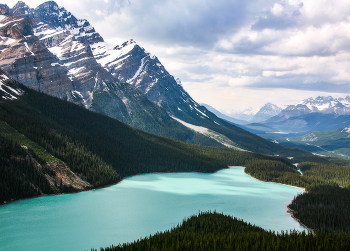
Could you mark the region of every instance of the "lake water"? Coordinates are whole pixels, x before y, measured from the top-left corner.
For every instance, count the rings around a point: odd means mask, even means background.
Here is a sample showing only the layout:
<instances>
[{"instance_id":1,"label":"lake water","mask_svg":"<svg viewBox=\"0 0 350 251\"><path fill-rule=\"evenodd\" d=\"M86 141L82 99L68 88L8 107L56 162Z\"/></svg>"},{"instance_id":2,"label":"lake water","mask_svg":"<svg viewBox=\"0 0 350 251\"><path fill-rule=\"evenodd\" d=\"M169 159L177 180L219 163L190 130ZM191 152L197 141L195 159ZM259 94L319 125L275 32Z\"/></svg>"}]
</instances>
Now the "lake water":
<instances>
[{"instance_id":1,"label":"lake water","mask_svg":"<svg viewBox=\"0 0 350 251\"><path fill-rule=\"evenodd\" d=\"M187 173L151 174L135 176L124 180L118 184L104 189L73 194L43 197L19 201L5 205L0 206L0 250L69 250L80 251L109 246L132 241L145 236L169 229L181 222L184 218L196 214L200 211L216 211L231 215L261 227L277 231L295 229L300 231L304 230L287 212L287 206L294 196L302 192L301 189L277 184L258 181L245 174L243 168L235 167L217 172L213 174Z\"/></svg>"}]
</instances>

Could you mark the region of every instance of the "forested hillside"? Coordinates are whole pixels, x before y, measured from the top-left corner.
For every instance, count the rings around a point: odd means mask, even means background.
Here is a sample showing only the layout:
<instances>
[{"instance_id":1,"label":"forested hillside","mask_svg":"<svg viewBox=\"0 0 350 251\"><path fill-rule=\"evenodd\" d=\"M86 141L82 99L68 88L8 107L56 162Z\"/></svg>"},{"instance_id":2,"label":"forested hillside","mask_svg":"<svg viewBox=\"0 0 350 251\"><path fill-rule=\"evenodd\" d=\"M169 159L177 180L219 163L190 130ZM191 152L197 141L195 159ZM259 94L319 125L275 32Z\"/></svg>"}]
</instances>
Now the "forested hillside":
<instances>
[{"instance_id":1,"label":"forested hillside","mask_svg":"<svg viewBox=\"0 0 350 251\"><path fill-rule=\"evenodd\" d=\"M246 172L259 179L305 187L309 193L298 196L290 206L294 216L317 233L347 233L350 225L349 219L342 216L347 215L348 202L343 198L348 195L348 190L343 187L349 186L350 168L345 161L336 161L306 154L297 156L290 160L275 156L270 156L244 151L240 151L189 144L145 133L109 117L89 111L79 106L27 88L14 81L6 80L6 85L2 84L3 90L14 90L10 99L1 98L0 107L0 153L1 158L0 193L1 203L40 195L79 191L113 184L125 177L141 173L160 172L213 172L231 165L246 166ZM201 246L208 237L221 248L220 243L226 243L227 238L221 239L203 232L197 244ZM260 237L251 237L261 240L265 239L272 243L265 245L276 245L275 241L282 243L283 235L264 234ZM185 233L184 243L191 243L192 234ZM231 239L239 238L227 246L232 245L242 238L229 235ZM302 176L291 163L298 163ZM326 215L326 217L312 218L310 212L314 215ZM288 238L302 238L297 235L290 234ZM345 238L342 234L333 238ZM249 240L249 234L243 239ZM340 218L343 224L338 224ZM183 236L181 232L175 234Z\"/></svg>"},{"instance_id":2,"label":"forested hillside","mask_svg":"<svg viewBox=\"0 0 350 251\"><path fill-rule=\"evenodd\" d=\"M100 187L116 183L121 179L128 176L144 173L159 172L213 172L225 168L229 165L244 165L255 159L268 159L289 162L281 158L269 156L243 151L236 151L220 148L206 147L186 143L152 135L133 128L112 118L87 110L79 106L27 88L12 80L6 80L7 88L20 91L21 95L12 99L2 99L0 103L0 122L1 130L0 135L16 148L7 148L6 163L1 166L7 174L0 177L16 176L16 183L23 189L15 195L9 194L4 189L1 202L38 195L82 190ZM30 168L45 180L36 178L35 182L29 180L27 175L20 176L21 171L16 169L19 160L28 158L37 164ZM28 181L36 193L27 194L28 189L21 185ZM52 190L45 189L48 180ZM17 153L17 148L21 149L21 154ZM5 186L10 188L12 183Z\"/></svg>"},{"instance_id":3,"label":"forested hillside","mask_svg":"<svg viewBox=\"0 0 350 251\"><path fill-rule=\"evenodd\" d=\"M306 193L301 194L296 197L289 206L292 214L296 218L303 224L317 233L350 233L350 213L349 209L350 201L350 165L344 161L338 161L316 157L308 158L314 162L304 162L297 165L302 174L289 166L278 161L264 160L256 160L246 165L245 171L252 176L265 181L282 183L306 188ZM307 160L307 158L302 159Z\"/></svg>"},{"instance_id":4,"label":"forested hillside","mask_svg":"<svg viewBox=\"0 0 350 251\"><path fill-rule=\"evenodd\" d=\"M159 172L213 172L231 165L246 166L246 172L259 179L304 187L309 191L309 196L314 195L312 188L321 185L339 186L336 196L340 198L330 204L336 208L347 207L346 200L341 199L346 193L345 189L350 183L350 168L346 162L336 162L310 155L301 155L289 160L274 156L261 155L256 153L195 145L156 136L140 131L109 117L89 111L79 106L27 88L14 81L7 80L8 88L15 90L21 89L21 95L11 100L2 98L0 105L1 175L0 203L46 194L79 191L113 184L125 177L142 173ZM347 232L346 228L335 229L338 215L336 210L329 216L328 224L318 220L316 225L309 224L307 215L301 211L309 208L301 204L309 200L296 200L292 213L307 226L317 231L330 232ZM317 203L322 211L330 210L323 200L332 195L326 187L318 190ZM299 163L298 167L302 172L302 176L291 163ZM344 218L343 223L349 227L350 223Z\"/></svg>"},{"instance_id":5,"label":"forested hillside","mask_svg":"<svg viewBox=\"0 0 350 251\"><path fill-rule=\"evenodd\" d=\"M270 250L281 250L285 251L306 250L349 250L350 246L350 236L343 234L320 234L316 235L296 232L276 233L266 231L260 228L231 217L220 214L215 213L201 213L183 221L183 223L170 231L159 233L149 237L127 244L122 244L105 248L101 248L101 251L138 250L199 250L203 251L208 250L240 250L244 251L259 250L263 251Z\"/></svg>"}]
</instances>

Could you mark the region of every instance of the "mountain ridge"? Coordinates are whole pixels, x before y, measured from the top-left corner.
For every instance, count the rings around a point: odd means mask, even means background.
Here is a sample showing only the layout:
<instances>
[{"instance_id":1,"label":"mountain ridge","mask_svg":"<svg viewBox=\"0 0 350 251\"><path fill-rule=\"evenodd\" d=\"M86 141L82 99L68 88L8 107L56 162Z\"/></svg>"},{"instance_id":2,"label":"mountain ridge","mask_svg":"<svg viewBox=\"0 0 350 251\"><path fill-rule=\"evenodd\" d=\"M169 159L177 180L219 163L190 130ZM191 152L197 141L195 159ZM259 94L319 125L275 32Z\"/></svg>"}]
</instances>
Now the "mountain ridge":
<instances>
[{"instance_id":1,"label":"mountain ridge","mask_svg":"<svg viewBox=\"0 0 350 251\"><path fill-rule=\"evenodd\" d=\"M0 45L3 49L0 55L0 67L7 66L4 70L8 72L10 76L32 88L45 92L117 119L142 130L159 135L197 144L219 146L224 147L224 142L220 143L183 125L170 117L172 116L192 125L204 127L220 135L224 135L239 148L273 155L285 153L291 150L265 140L257 136L247 132L221 119L193 100L190 96L165 69L157 58L132 41L120 46L115 46L110 50L103 46L103 41L88 24L86 20L77 19L69 12L52 1L40 5L34 9L28 8L23 2L19 2L10 12L23 16L23 20L33 20L31 34L8 42L10 36L6 31L6 36L1 37ZM13 56L10 52L16 48L18 57L12 58L10 64L6 64L3 55ZM107 60L104 53L115 52L120 53L119 57L114 55ZM132 50L121 50L129 45ZM101 60L106 60L106 63L101 65ZM6 27L5 23L1 28Z\"/></svg>"},{"instance_id":2,"label":"mountain ridge","mask_svg":"<svg viewBox=\"0 0 350 251\"><path fill-rule=\"evenodd\" d=\"M53 2L49 2L39 6L35 10L31 10L21 2L13 8L29 9L29 11L24 12L14 10L15 13L25 13L24 17L7 16L5 19L25 20L30 34L18 32L18 37L12 38L12 34L6 31L13 29L6 23L1 28L5 35L0 43L5 47L0 55L0 67L7 71L11 77L33 88L83 106L118 119L139 128L153 133L175 138L185 141L194 137L194 133L174 120L161 108L155 105L138 91L125 84L121 83L97 63L91 51L90 45L86 45L76 40L76 36L67 30L53 28L41 21L39 17L35 17L37 26L33 26L27 16L36 15L47 6L63 13L60 17L70 16ZM78 19L70 17L74 22ZM14 26L19 22L13 22ZM93 40L84 39L89 42ZM59 17L58 13L55 18Z\"/></svg>"},{"instance_id":3,"label":"mountain ridge","mask_svg":"<svg viewBox=\"0 0 350 251\"><path fill-rule=\"evenodd\" d=\"M319 96L315 99L311 97L306 99L301 102L294 105L289 105L286 109L282 110L279 116L285 116L286 118L293 117L310 113L315 113L313 112L320 113L329 114L333 113L339 115L350 115L350 96L346 96L345 98L334 98L331 96Z\"/></svg>"},{"instance_id":4,"label":"mountain ridge","mask_svg":"<svg viewBox=\"0 0 350 251\"><path fill-rule=\"evenodd\" d=\"M288 163L287 159L244 151L237 151L220 148L200 146L150 134L134 128L124 123L109 117L86 109L73 103L33 90L9 78L0 69L0 142L0 148L2 164L0 170L0 203L25 197L66 192L71 192L100 187L117 183L122 178L137 174L155 172L213 172L225 168L229 165L244 165L250 161L256 159L278 160L284 163ZM16 193L10 193L8 188L2 185L10 182L11 189ZM308 153L304 151L294 151L295 156ZM28 174L23 177L22 173Z\"/></svg>"}]
</instances>

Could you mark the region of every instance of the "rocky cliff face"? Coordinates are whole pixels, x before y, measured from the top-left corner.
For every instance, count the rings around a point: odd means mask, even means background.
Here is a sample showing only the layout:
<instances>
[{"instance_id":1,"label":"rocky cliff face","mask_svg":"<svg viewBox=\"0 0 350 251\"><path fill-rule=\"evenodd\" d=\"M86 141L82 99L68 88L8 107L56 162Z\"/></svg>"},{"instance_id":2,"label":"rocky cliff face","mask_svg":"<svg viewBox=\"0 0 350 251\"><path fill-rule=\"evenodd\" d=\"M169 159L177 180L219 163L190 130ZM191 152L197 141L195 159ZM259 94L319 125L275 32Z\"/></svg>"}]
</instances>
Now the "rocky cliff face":
<instances>
[{"instance_id":1,"label":"rocky cliff face","mask_svg":"<svg viewBox=\"0 0 350 251\"><path fill-rule=\"evenodd\" d=\"M76 18L69 12L52 1L48 1L33 10L20 1L12 10L3 4L0 11L5 13L6 17L2 16L0 26L3 30L0 43L0 66L13 78L30 87L67 100L122 121L148 132L184 141L210 145L221 146L217 142L195 132L191 129L193 125L204 127L229 138L235 146L271 154L279 147L267 141L261 142L261 138L257 137L218 118L204 107L195 102L176 80L166 70L157 58L131 40L119 46L107 47L102 38L86 20ZM16 26L21 27L18 31Z\"/></svg>"},{"instance_id":2,"label":"rocky cliff face","mask_svg":"<svg viewBox=\"0 0 350 251\"><path fill-rule=\"evenodd\" d=\"M164 109L149 101L145 95L127 83L122 83L97 62L91 50L90 43L101 42L102 38L83 20L79 20L53 2L48 2L35 9L30 9L23 3L18 4L8 13L16 13L22 17L8 16L2 20L1 30L3 35L1 43L0 66L14 79L30 87L84 106L89 109L112 117L149 132L182 140L187 140L193 137L194 133L171 118Z\"/></svg>"},{"instance_id":3,"label":"rocky cliff face","mask_svg":"<svg viewBox=\"0 0 350 251\"><path fill-rule=\"evenodd\" d=\"M204 107L195 102L177 81L167 71L156 56L150 54L145 49L141 47L133 40L129 40L121 45L110 48L104 43L99 43L92 45L93 54L99 63L115 77L122 82L126 82L130 84L147 96L149 100L164 108L169 114L189 123L195 124L202 123L197 120L207 120L207 122L212 122L220 123L218 118Z\"/></svg>"},{"instance_id":4,"label":"rocky cliff face","mask_svg":"<svg viewBox=\"0 0 350 251\"><path fill-rule=\"evenodd\" d=\"M0 46L1 50L0 59L0 67L9 74L10 77L34 89L48 93L48 94L62 98L67 96L67 92L72 88L72 84L70 80L66 75L66 72L64 68L57 64L58 60L33 34L32 24L30 19L21 17L11 16L7 16L0 21Z\"/></svg>"},{"instance_id":5,"label":"rocky cliff face","mask_svg":"<svg viewBox=\"0 0 350 251\"><path fill-rule=\"evenodd\" d=\"M35 27L41 24L41 23L46 24L53 29L58 30L63 30L68 31L75 36L76 40L86 45L91 44L98 42L103 42L103 38L94 29L87 20L83 19L78 19L69 12L64 8L59 6L53 1L48 1L40 5L34 9L30 9L23 1L19 1L13 8L9 10L9 14L14 16L23 17L27 17L31 18Z\"/></svg>"}]
</instances>

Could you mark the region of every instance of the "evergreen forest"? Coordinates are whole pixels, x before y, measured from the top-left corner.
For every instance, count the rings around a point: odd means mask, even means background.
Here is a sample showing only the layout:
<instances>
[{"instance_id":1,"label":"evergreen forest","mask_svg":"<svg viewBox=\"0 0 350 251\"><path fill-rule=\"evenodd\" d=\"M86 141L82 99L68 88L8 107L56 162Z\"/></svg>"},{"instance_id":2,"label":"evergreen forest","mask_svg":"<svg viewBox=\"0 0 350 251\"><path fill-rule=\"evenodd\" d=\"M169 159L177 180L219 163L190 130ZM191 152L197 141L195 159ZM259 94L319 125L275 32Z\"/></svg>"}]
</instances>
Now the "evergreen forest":
<instances>
[{"instance_id":1,"label":"evergreen forest","mask_svg":"<svg viewBox=\"0 0 350 251\"><path fill-rule=\"evenodd\" d=\"M12 89L22 89L24 94L15 100L1 100L0 105L0 135L13 145L22 148L21 156L12 148L6 148L8 152L7 156L1 167L4 174L0 178L5 185L5 177L12 176L17 168L19 159L30 159L33 163L33 172L37 172L47 179L36 179L30 182L37 192L35 196L39 195L78 191L102 187L117 183L122 179L129 176L145 173L160 172L213 172L231 166L242 166L255 159L274 160L288 163L288 161L280 157L269 156L245 151L237 151L221 148L200 146L149 134L131 127L121 122L101 114L90 111L82 107L30 89L12 80L6 80ZM21 185L28 176L20 177L16 174L15 184L6 186L23 187L15 195L8 193L6 189L0 191L1 203L34 196ZM53 168L51 163L60 163L61 168ZM46 189L48 181L52 189Z\"/></svg>"},{"instance_id":2,"label":"evergreen forest","mask_svg":"<svg viewBox=\"0 0 350 251\"><path fill-rule=\"evenodd\" d=\"M294 231L277 233L265 230L235 218L214 212L214 213L206 212L208 213L201 213L197 216L193 216L183 221L184 222L171 230L138 240L132 243L120 244L117 246L113 246L99 249L102 251L141 250L199 250L204 251L225 250L246 251L250 250L255 251L275 251L279 250L288 251L303 250L308 251L317 250L341 250L345 251L350 249L350 235L342 233L341 234L325 233L315 235L311 233L299 232Z\"/></svg>"},{"instance_id":3,"label":"evergreen forest","mask_svg":"<svg viewBox=\"0 0 350 251\"><path fill-rule=\"evenodd\" d=\"M349 212L350 166L348 161L339 159L318 157L302 150L292 148L283 156L273 156L250 152L190 144L146 133L103 115L89 111L84 108L27 88L12 80L6 82L14 89L20 88L25 93L15 100L0 99L0 204L7 203L15 200L43 195L75 192L112 185L129 176L145 173L160 172L202 172L211 173L229 166L245 166L245 172L256 178L264 181L281 183L306 188L306 193L297 196L289 206L291 214L310 230L310 234L290 232L277 234L265 231L223 215L204 213L187 220L181 225L167 232L158 234L131 244L124 244L103 250L164 250L165 245L167 250L294 250L348 250L350 223Z\"/></svg>"}]
</instances>

